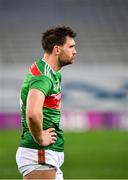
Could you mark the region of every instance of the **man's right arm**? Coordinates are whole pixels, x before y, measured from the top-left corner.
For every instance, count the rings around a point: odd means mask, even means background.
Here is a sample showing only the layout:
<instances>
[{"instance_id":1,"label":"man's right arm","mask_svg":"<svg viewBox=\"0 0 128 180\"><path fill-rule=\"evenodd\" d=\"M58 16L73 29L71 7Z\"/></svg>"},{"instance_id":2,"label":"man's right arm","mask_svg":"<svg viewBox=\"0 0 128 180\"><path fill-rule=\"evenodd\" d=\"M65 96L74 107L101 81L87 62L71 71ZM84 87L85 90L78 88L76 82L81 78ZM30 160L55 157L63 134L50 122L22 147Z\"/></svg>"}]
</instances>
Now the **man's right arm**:
<instances>
[{"instance_id":1,"label":"man's right arm","mask_svg":"<svg viewBox=\"0 0 128 180\"><path fill-rule=\"evenodd\" d=\"M54 128L50 128L46 130L43 130L42 123L43 125L43 118L42 107L45 99L45 95L40 91L36 89L31 89L28 94L27 101L26 113L27 123L30 131L35 141L39 144L43 146L48 146L50 144L55 143L56 139L56 135L54 131Z\"/></svg>"}]
</instances>

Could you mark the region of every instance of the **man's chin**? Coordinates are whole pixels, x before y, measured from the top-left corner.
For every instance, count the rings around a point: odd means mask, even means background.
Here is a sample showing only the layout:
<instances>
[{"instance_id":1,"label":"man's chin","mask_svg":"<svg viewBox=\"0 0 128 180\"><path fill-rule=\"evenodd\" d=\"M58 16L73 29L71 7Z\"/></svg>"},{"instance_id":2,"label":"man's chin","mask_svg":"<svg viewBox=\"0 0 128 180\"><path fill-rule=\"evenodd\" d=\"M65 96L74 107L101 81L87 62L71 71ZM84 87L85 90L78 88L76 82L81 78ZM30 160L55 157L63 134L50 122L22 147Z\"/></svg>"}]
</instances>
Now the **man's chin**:
<instances>
[{"instance_id":1,"label":"man's chin","mask_svg":"<svg viewBox=\"0 0 128 180\"><path fill-rule=\"evenodd\" d=\"M73 58L70 64L73 64L75 61L75 59Z\"/></svg>"},{"instance_id":2,"label":"man's chin","mask_svg":"<svg viewBox=\"0 0 128 180\"><path fill-rule=\"evenodd\" d=\"M61 67L72 64L74 63L75 59L74 58L69 61L65 62L62 63L61 61Z\"/></svg>"},{"instance_id":3,"label":"man's chin","mask_svg":"<svg viewBox=\"0 0 128 180\"><path fill-rule=\"evenodd\" d=\"M74 63L72 62L67 62L62 64L61 63L61 67L62 67L69 65Z\"/></svg>"}]
</instances>

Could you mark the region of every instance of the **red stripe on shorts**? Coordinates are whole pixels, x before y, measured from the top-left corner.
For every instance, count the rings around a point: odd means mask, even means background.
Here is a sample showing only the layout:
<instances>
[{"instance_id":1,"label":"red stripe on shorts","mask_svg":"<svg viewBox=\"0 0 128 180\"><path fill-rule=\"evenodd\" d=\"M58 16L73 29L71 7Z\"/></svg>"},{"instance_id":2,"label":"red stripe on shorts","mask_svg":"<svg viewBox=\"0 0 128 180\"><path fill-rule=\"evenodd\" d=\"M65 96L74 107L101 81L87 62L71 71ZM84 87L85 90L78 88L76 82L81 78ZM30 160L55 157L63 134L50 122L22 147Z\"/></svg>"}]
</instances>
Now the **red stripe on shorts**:
<instances>
[{"instance_id":1,"label":"red stripe on shorts","mask_svg":"<svg viewBox=\"0 0 128 180\"><path fill-rule=\"evenodd\" d=\"M46 157L45 153L46 153L44 149L43 151L43 160L45 165L46 163Z\"/></svg>"},{"instance_id":2,"label":"red stripe on shorts","mask_svg":"<svg viewBox=\"0 0 128 180\"><path fill-rule=\"evenodd\" d=\"M43 150L38 150L38 164L46 164L46 162L45 151Z\"/></svg>"}]
</instances>

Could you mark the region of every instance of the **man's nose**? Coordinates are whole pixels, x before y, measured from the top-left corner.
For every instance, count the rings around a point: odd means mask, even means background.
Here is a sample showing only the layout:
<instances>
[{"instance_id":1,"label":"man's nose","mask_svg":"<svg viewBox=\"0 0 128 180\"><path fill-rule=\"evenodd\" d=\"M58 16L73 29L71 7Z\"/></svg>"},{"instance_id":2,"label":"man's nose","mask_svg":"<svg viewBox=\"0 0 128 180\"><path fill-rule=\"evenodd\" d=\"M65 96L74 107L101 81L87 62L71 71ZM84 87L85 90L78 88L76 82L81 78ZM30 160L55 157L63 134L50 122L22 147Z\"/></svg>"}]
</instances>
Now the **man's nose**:
<instances>
[{"instance_id":1,"label":"man's nose","mask_svg":"<svg viewBox=\"0 0 128 180\"><path fill-rule=\"evenodd\" d=\"M74 48L73 54L77 54L76 48L75 50Z\"/></svg>"}]
</instances>

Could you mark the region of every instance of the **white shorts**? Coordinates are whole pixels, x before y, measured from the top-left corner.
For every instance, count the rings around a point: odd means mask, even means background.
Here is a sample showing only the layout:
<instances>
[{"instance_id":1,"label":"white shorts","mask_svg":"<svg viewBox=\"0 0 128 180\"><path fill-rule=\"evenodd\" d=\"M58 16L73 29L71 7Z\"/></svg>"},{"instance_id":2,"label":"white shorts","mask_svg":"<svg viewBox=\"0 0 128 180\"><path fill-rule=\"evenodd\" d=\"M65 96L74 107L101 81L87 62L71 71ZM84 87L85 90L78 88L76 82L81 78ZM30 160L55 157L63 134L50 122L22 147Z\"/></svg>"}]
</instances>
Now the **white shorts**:
<instances>
[{"instance_id":1,"label":"white shorts","mask_svg":"<svg viewBox=\"0 0 128 180\"><path fill-rule=\"evenodd\" d=\"M20 173L24 176L28 174L34 170L43 170L56 169L56 180L62 180L63 178L63 174L60 168L64 161L64 153L62 152L58 152L50 150L43 150L33 149L29 148L19 147L16 153L16 160L18 167Z\"/></svg>"}]
</instances>

